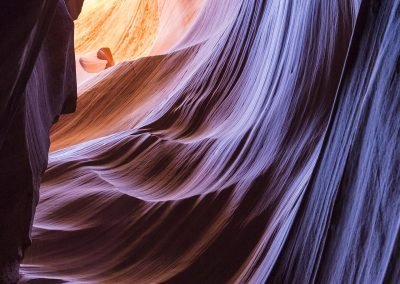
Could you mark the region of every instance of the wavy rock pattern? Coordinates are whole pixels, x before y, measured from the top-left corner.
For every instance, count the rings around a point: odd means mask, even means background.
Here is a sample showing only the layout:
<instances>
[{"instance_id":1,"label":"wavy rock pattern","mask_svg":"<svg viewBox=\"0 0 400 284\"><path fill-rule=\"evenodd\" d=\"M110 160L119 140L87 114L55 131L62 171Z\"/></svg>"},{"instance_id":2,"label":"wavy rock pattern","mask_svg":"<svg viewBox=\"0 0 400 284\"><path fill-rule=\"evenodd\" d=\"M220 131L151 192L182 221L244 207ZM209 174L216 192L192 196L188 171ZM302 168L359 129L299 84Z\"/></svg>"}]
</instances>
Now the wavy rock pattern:
<instances>
[{"instance_id":1,"label":"wavy rock pattern","mask_svg":"<svg viewBox=\"0 0 400 284\"><path fill-rule=\"evenodd\" d=\"M88 76L78 69L78 96L76 113L62 117L52 130L49 165L43 177L40 198L32 230L33 242L27 253L21 270L26 280L81 283L395 283L399 278L400 177L397 171L400 161L398 142L400 134L400 36L399 1L323 0L298 1L282 0L257 0L89 1L78 21L77 51L93 52L104 46L110 46L117 64L99 73ZM131 29L144 31L139 37L123 35ZM135 19L123 16L127 7L138 15ZM151 15L147 20L142 16L147 6ZM100 11L101 17L93 17L94 11ZM32 135L41 132L33 128ZM131 49L133 39L138 41ZM180 26L179 34L173 30Z\"/></svg>"}]
</instances>

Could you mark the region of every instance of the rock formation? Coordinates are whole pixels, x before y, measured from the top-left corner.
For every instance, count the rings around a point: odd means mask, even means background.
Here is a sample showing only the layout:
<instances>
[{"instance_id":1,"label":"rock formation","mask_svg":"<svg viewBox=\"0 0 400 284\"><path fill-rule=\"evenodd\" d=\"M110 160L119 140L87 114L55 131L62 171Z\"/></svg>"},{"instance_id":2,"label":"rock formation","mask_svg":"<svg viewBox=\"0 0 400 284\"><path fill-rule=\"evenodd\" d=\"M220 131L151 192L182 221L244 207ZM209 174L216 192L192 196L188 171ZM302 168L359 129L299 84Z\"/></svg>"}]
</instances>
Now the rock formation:
<instances>
[{"instance_id":1,"label":"rock formation","mask_svg":"<svg viewBox=\"0 0 400 284\"><path fill-rule=\"evenodd\" d=\"M85 71L89 73L98 73L108 68L112 67L115 63L110 49L108 48L102 48L97 51L98 52L93 52L89 54L80 57L79 59L79 63L83 69Z\"/></svg>"},{"instance_id":2,"label":"rock formation","mask_svg":"<svg viewBox=\"0 0 400 284\"><path fill-rule=\"evenodd\" d=\"M39 198L38 192L42 174L46 168L49 145L50 126L57 120L60 114L74 112L76 104L76 83L73 42L73 22L66 8L64 1L51 1L43 0L21 1L17 0L0 3L0 28L2 40L0 44L0 49L2 56L0 86L1 91L0 102L0 186L1 190L0 209L0 282L13 283L18 280L18 266L26 248L30 243L30 231L36 206Z\"/></svg>"},{"instance_id":3,"label":"rock formation","mask_svg":"<svg viewBox=\"0 0 400 284\"><path fill-rule=\"evenodd\" d=\"M41 181L40 197L32 229L32 242L20 267L25 281L84 283L396 283L400 278L400 174L400 96L400 2L396 0L318 0L302 1L280 0L120 0L86 0L76 26L76 61L72 49L72 20L79 14L81 1L57 2L36 0L35 10L22 10L14 14L27 19L26 24L19 24L21 38L0 43L2 54L13 48L3 64L13 72L0 79L1 96L1 135L0 183L5 199L1 199L1 241L3 274L16 278L16 266L29 242L29 231L37 201L37 190ZM74 111L77 96L76 113L61 117L52 129L49 162L45 172L50 127L60 113ZM4 32L11 33L10 23L5 20ZM88 69L93 61L97 68ZM78 79L75 83L75 61Z\"/></svg>"}]
</instances>

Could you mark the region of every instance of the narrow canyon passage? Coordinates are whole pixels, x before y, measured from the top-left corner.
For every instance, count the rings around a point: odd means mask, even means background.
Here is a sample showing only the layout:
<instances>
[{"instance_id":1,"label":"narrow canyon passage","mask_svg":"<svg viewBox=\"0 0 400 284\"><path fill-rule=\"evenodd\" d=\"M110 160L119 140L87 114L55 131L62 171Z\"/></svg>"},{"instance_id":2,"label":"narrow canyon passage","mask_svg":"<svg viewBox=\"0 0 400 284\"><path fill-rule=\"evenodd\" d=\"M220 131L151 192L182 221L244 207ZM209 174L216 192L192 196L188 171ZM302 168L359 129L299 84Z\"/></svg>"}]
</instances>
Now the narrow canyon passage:
<instances>
[{"instance_id":1,"label":"narrow canyon passage","mask_svg":"<svg viewBox=\"0 0 400 284\"><path fill-rule=\"evenodd\" d=\"M0 81L5 97L0 114L5 117L15 109L12 119L1 119L0 187L7 198L2 201L0 249L7 247L7 257L0 258L4 283L16 283L19 262L20 283L397 283L400 278L399 250L400 206L400 150L398 144L400 137L400 2L396 0L306 0L60 0L51 2L37 0L35 13L23 15L32 22L31 32L12 61L30 55L33 59L19 63L21 67L28 66L23 82L16 71ZM7 85L8 80L21 84L20 100L14 99L16 91ZM36 53L27 53L32 47L37 40ZM27 26L20 23L22 36Z\"/></svg>"}]
</instances>

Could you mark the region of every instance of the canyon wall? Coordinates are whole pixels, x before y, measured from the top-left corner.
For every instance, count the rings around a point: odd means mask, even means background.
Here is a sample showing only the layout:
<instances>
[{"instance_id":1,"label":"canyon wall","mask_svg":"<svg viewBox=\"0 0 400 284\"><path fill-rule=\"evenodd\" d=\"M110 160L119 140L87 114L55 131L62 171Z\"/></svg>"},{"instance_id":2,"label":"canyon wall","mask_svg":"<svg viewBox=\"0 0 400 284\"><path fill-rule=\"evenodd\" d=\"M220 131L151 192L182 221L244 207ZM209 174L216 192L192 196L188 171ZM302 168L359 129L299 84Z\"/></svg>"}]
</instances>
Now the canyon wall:
<instances>
[{"instance_id":1,"label":"canyon wall","mask_svg":"<svg viewBox=\"0 0 400 284\"><path fill-rule=\"evenodd\" d=\"M301 1L279 0L160 0L86 1L77 22L77 38L72 38L73 22L79 13L82 0L46 6L46 2L29 15L31 26L20 25L24 40L0 45L2 51L12 43L21 46L3 64L15 72L0 85L3 91L1 115L16 106L12 120L0 120L9 129L2 133L1 179L7 199L1 199L2 248L10 243L7 262L16 264L29 242L29 231L38 198L38 186L42 183L32 231L32 244L26 252L21 271L24 281L86 283L393 283L399 280L400 175L397 170L400 165L400 97L400 2L395 0L319 0ZM15 92L10 82L18 82L25 77L20 89L20 100L13 104ZM27 32L42 21L50 21L39 35ZM60 113L70 112L76 109L75 113L62 116L49 133L49 129ZM40 178L46 166L50 135L51 142L48 167ZM30 73L19 73L22 66L30 66ZM29 47L35 40L42 43L39 48ZM73 41L76 46L76 60L73 53ZM37 51L28 58L26 51ZM77 83L75 79L75 62L77 66Z\"/></svg>"}]
</instances>

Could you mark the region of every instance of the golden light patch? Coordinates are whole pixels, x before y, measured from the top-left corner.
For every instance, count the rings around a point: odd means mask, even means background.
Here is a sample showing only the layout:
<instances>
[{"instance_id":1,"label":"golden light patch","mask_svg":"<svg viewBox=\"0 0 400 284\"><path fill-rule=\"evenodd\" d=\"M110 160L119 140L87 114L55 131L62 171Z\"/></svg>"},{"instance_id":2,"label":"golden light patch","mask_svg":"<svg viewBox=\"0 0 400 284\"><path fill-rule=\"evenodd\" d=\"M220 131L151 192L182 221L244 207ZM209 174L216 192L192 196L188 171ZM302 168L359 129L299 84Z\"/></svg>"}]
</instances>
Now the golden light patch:
<instances>
[{"instance_id":1,"label":"golden light patch","mask_svg":"<svg viewBox=\"0 0 400 284\"><path fill-rule=\"evenodd\" d=\"M123 61L135 59L149 54L156 39L159 20L157 0L85 0L82 12L75 24L75 49L77 54L83 54L95 51L103 47L107 47L111 49L114 58L117 63Z\"/></svg>"}]
</instances>

